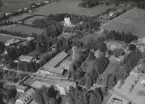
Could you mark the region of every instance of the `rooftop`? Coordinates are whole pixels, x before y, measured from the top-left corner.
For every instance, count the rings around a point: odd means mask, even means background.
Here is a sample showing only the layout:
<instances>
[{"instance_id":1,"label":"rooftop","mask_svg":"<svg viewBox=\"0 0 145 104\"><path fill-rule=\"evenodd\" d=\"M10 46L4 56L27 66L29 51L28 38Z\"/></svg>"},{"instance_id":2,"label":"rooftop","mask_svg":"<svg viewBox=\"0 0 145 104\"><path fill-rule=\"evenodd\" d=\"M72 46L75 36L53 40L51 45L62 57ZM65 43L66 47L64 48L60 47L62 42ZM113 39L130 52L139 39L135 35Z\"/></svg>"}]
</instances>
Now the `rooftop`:
<instances>
[{"instance_id":1,"label":"rooftop","mask_svg":"<svg viewBox=\"0 0 145 104\"><path fill-rule=\"evenodd\" d=\"M45 70L46 69L47 71L48 68L52 68L57 66L61 61L65 59L68 55L67 53L63 51L64 52L61 52L58 54L47 63L43 66Z\"/></svg>"},{"instance_id":2,"label":"rooftop","mask_svg":"<svg viewBox=\"0 0 145 104\"><path fill-rule=\"evenodd\" d=\"M28 62L32 61L33 57L31 56L29 56L21 55L19 58L20 61L24 61Z\"/></svg>"},{"instance_id":3,"label":"rooftop","mask_svg":"<svg viewBox=\"0 0 145 104\"><path fill-rule=\"evenodd\" d=\"M50 87L48 86L54 85L58 85L64 88L69 87L67 86L72 86L75 84L72 82L70 82L66 80L54 79L55 78L50 78L46 80L45 81L41 79L35 79L35 81L30 85L35 88L40 88L44 85Z\"/></svg>"},{"instance_id":4,"label":"rooftop","mask_svg":"<svg viewBox=\"0 0 145 104\"><path fill-rule=\"evenodd\" d=\"M16 44L22 41L19 39L15 39L13 38L5 42L5 45L8 46L12 44Z\"/></svg>"},{"instance_id":5,"label":"rooftop","mask_svg":"<svg viewBox=\"0 0 145 104\"><path fill-rule=\"evenodd\" d=\"M130 10L125 13L114 19L110 22L106 24L105 23L102 27L103 29L111 31L111 30L115 30L119 32L123 32L121 31L127 32L131 32L135 35L136 35L140 38L144 37L145 27L145 11L142 9L136 8L134 8Z\"/></svg>"}]
</instances>

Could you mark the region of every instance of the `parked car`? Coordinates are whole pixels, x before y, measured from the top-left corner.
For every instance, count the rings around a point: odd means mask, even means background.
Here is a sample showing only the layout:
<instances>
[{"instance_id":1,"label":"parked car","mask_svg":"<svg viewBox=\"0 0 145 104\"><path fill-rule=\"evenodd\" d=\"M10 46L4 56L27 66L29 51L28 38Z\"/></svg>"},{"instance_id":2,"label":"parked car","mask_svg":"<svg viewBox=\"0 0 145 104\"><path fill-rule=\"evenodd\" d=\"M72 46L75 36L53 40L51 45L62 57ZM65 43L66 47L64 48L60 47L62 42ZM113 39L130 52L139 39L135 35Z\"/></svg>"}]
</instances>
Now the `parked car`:
<instances>
[{"instance_id":1,"label":"parked car","mask_svg":"<svg viewBox=\"0 0 145 104\"><path fill-rule=\"evenodd\" d=\"M12 15L13 13L8 12L4 15L8 17Z\"/></svg>"}]
</instances>

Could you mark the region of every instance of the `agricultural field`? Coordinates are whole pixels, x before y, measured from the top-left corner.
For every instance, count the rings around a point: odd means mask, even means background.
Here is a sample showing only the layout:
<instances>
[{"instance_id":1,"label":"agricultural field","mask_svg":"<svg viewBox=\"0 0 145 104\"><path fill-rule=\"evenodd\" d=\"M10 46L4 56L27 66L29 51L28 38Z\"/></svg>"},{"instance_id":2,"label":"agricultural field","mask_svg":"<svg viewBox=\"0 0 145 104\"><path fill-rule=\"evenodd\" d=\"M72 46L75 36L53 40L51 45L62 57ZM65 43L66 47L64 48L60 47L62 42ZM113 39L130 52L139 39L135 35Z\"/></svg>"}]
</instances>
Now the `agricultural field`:
<instances>
[{"instance_id":1,"label":"agricultural field","mask_svg":"<svg viewBox=\"0 0 145 104\"><path fill-rule=\"evenodd\" d=\"M43 19L43 16L34 16L30 18L23 21L24 23L25 24L32 25L32 22L37 19Z\"/></svg>"},{"instance_id":2,"label":"agricultural field","mask_svg":"<svg viewBox=\"0 0 145 104\"><path fill-rule=\"evenodd\" d=\"M20 31L20 33L30 35L30 36L34 34L33 33L37 34L38 35L42 34L44 31L44 29L36 28L29 26L28 26L17 24L18 25L14 25L10 27L5 29L6 31L11 32L15 32L19 33Z\"/></svg>"},{"instance_id":3,"label":"agricultural field","mask_svg":"<svg viewBox=\"0 0 145 104\"><path fill-rule=\"evenodd\" d=\"M0 15L4 14L4 13L17 11L19 9L27 7L31 4L35 2L42 2L46 0L1 0L3 1L3 4L0 8Z\"/></svg>"},{"instance_id":4,"label":"agricultural field","mask_svg":"<svg viewBox=\"0 0 145 104\"><path fill-rule=\"evenodd\" d=\"M27 13L23 13L22 15L16 16L9 19L9 21L17 22L22 20L26 18L27 17L31 16L31 15Z\"/></svg>"},{"instance_id":5,"label":"agricultural field","mask_svg":"<svg viewBox=\"0 0 145 104\"><path fill-rule=\"evenodd\" d=\"M111 31L111 30L115 30L119 32L123 32L121 31L127 32L131 32L135 35L136 35L140 38L144 37L145 29L145 11L141 9L135 8L134 8L129 11L120 16L108 23L103 25L102 27L103 29Z\"/></svg>"},{"instance_id":6,"label":"agricultural field","mask_svg":"<svg viewBox=\"0 0 145 104\"><path fill-rule=\"evenodd\" d=\"M104 6L106 5L99 5L95 7L87 9L88 8L83 8L78 6L78 4L82 1L80 0L63 0L58 3L55 3L55 2L44 6L40 8L36 9L34 14L49 15L49 14L62 13L67 13L74 14L72 13L82 15L92 16L97 15L103 12L104 12L109 8L121 8L119 5L118 7L114 5Z\"/></svg>"}]
</instances>

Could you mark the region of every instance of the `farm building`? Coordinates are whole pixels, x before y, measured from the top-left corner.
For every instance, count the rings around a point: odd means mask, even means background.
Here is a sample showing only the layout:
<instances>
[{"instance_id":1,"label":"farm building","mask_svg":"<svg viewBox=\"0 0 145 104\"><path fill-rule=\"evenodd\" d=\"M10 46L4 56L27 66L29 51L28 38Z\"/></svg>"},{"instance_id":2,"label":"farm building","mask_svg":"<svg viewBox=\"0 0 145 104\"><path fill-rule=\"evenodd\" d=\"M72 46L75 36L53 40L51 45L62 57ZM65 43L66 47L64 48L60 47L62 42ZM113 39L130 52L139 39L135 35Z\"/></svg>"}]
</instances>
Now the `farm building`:
<instances>
[{"instance_id":1,"label":"farm building","mask_svg":"<svg viewBox=\"0 0 145 104\"><path fill-rule=\"evenodd\" d=\"M63 74L65 70L64 68L57 67L68 55L68 54L64 52L60 52L60 53L56 55L56 56L43 66L43 70L47 70L49 73L53 73L55 75L63 75Z\"/></svg>"},{"instance_id":2,"label":"farm building","mask_svg":"<svg viewBox=\"0 0 145 104\"><path fill-rule=\"evenodd\" d=\"M128 45L124 42L122 41L118 41L112 40L111 41L107 41L106 44L108 49L113 50L117 48L118 50L119 48L126 49L124 48Z\"/></svg>"},{"instance_id":3,"label":"farm building","mask_svg":"<svg viewBox=\"0 0 145 104\"><path fill-rule=\"evenodd\" d=\"M21 55L19 58L19 60L23 62L23 61L28 62L32 62L34 59L34 57L30 56Z\"/></svg>"},{"instance_id":4,"label":"farm building","mask_svg":"<svg viewBox=\"0 0 145 104\"><path fill-rule=\"evenodd\" d=\"M134 36L135 35L136 35L140 38L144 37L145 27L145 11L142 9L136 8L134 8L121 15L110 22L103 25L102 26L103 29L106 30L110 31L114 30L118 32L120 32L124 31L125 33L132 32Z\"/></svg>"},{"instance_id":5,"label":"farm building","mask_svg":"<svg viewBox=\"0 0 145 104\"><path fill-rule=\"evenodd\" d=\"M67 57L69 55L67 53L63 51L64 52L61 52L58 54L47 63L44 65L44 69L47 69L49 67L55 67Z\"/></svg>"}]
</instances>

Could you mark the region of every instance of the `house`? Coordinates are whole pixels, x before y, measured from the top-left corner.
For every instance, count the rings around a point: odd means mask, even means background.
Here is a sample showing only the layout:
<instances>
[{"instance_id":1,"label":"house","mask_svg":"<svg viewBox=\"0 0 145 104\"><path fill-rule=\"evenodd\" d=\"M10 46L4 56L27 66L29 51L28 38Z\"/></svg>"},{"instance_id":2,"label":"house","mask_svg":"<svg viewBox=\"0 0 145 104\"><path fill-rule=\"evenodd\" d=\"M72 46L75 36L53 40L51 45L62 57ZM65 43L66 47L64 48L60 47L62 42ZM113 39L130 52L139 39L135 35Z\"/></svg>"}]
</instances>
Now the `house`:
<instances>
[{"instance_id":1,"label":"house","mask_svg":"<svg viewBox=\"0 0 145 104\"><path fill-rule=\"evenodd\" d=\"M18 39L13 39L15 38L11 39L5 42L5 46L8 46L19 43L20 42L22 41Z\"/></svg>"},{"instance_id":2,"label":"house","mask_svg":"<svg viewBox=\"0 0 145 104\"><path fill-rule=\"evenodd\" d=\"M52 59L44 65L42 69L49 72L49 74L54 75L63 75L63 73L65 69L57 67L68 55L67 53L63 51L64 52L61 52L58 54ZM48 74L48 73L47 72L47 74Z\"/></svg>"},{"instance_id":3,"label":"house","mask_svg":"<svg viewBox=\"0 0 145 104\"><path fill-rule=\"evenodd\" d=\"M28 90L28 86L17 85L16 87L17 91L17 92L24 93Z\"/></svg>"},{"instance_id":4,"label":"house","mask_svg":"<svg viewBox=\"0 0 145 104\"><path fill-rule=\"evenodd\" d=\"M113 50L117 48L119 48L117 49L121 48L125 49L127 45L125 42L121 41L120 41L110 40L112 41L107 41L105 42L108 49Z\"/></svg>"},{"instance_id":5,"label":"house","mask_svg":"<svg viewBox=\"0 0 145 104\"><path fill-rule=\"evenodd\" d=\"M34 61L34 57L33 56L29 56L21 55L18 59L23 62L30 62Z\"/></svg>"},{"instance_id":6,"label":"house","mask_svg":"<svg viewBox=\"0 0 145 104\"><path fill-rule=\"evenodd\" d=\"M28 104L31 100L32 102L34 91L32 88L30 89L26 92L25 93L23 96L21 96L17 99L15 104Z\"/></svg>"}]
</instances>

